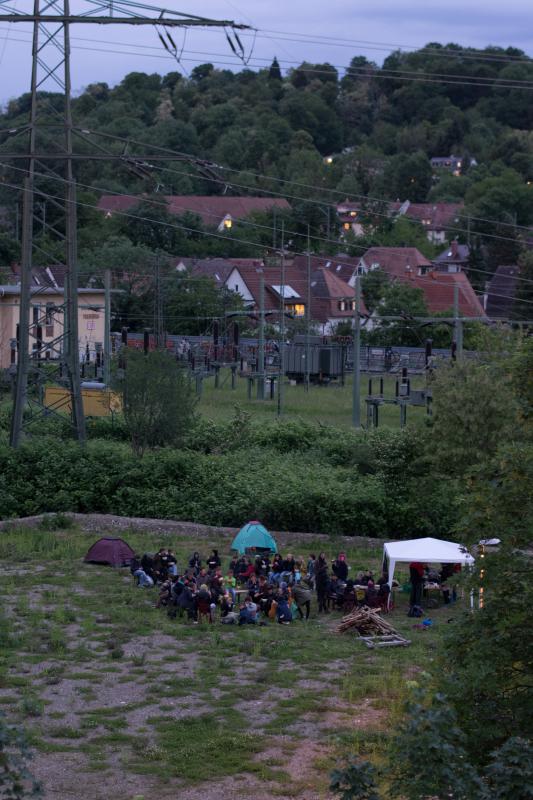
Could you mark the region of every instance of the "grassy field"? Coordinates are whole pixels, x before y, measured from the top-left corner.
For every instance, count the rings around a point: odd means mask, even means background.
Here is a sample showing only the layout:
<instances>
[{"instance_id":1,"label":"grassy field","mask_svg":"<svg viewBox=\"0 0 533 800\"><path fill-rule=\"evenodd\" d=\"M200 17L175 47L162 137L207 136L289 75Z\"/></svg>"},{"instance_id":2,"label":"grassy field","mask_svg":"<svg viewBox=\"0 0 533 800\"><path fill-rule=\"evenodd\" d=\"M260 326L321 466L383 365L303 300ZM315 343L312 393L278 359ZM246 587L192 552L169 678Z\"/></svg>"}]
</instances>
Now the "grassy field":
<instances>
[{"instance_id":1,"label":"grassy field","mask_svg":"<svg viewBox=\"0 0 533 800\"><path fill-rule=\"evenodd\" d=\"M422 670L431 668L450 609L434 609L435 624L430 630L414 630L405 613L405 597L399 593L390 621L413 641L410 647L369 651L350 634L337 634L338 613L318 618L314 606L310 622L242 628L205 623L194 626L154 608L156 591L135 589L128 571L83 564L82 557L94 538L73 529L58 530L5 531L0 538L0 561L2 565L0 633L0 709L13 721L26 727L35 754L31 769L45 784L45 798L82 797L86 800L147 798L191 800L292 797L307 800L328 798L329 771L352 754L363 754L378 760L391 730L397 728L406 696L406 682ZM180 565L195 548L205 554L214 545L227 557L228 539L181 540L131 530L125 537L140 552L173 545ZM352 571L379 566L381 550L346 548ZM295 542L291 552L304 555L323 548L323 542ZM327 553L333 556L341 544L332 540Z\"/></svg>"},{"instance_id":2,"label":"grassy field","mask_svg":"<svg viewBox=\"0 0 533 800\"><path fill-rule=\"evenodd\" d=\"M308 393L302 384L296 385L285 384L285 394L283 408L283 419L302 419L324 424L348 427L352 425L352 383L351 376L347 376L345 387L335 384L328 386L311 386ZM271 420L276 418L278 409L277 396L272 400L258 401L256 397L256 387L254 387L251 400L248 400L246 379L238 379L236 390L231 390L231 375L228 369L220 373L220 388L214 389L214 377L204 380L202 395L198 407L201 413L215 420L222 420L233 416L236 404L255 417ZM380 425L399 427L400 421L399 406L386 404L380 407ZM367 407L365 402L368 392L368 376L362 375L360 409L362 424L366 424ZM423 424L426 417L426 408L410 407L408 411L408 424ZM396 377L385 376L384 396L388 399L394 399ZM419 376L411 378L411 388L421 388L425 386L425 377ZM377 394L379 390L379 377L373 377L373 393Z\"/></svg>"}]
</instances>

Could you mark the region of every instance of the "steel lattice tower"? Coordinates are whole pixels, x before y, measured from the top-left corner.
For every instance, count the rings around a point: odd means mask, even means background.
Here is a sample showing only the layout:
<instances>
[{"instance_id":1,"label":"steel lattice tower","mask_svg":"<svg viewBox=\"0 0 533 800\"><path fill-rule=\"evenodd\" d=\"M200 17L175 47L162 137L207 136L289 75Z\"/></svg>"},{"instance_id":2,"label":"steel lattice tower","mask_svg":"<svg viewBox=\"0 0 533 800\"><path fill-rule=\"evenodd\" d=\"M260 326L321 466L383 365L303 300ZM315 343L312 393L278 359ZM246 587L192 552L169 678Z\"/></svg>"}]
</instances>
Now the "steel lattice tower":
<instances>
[{"instance_id":1,"label":"steel lattice tower","mask_svg":"<svg viewBox=\"0 0 533 800\"><path fill-rule=\"evenodd\" d=\"M31 103L28 125L15 131L0 131L13 137L25 136L27 144L23 153L2 153L1 158L22 160L25 165L23 186L22 245L20 284L20 313L18 333L18 360L10 442L15 448L20 444L25 426L42 418L44 406L36 400L31 401L31 414L27 417L29 377L53 379L69 389L73 428L79 443L85 442L85 426L81 390L78 335L78 295L76 185L73 165L80 154L75 151L74 144L78 139L88 141L87 137L73 126L71 106L71 64L70 30L72 24L131 25L158 28L219 27L232 30L239 47L240 43L234 30L249 27L226 20L213 20L123 0L83 0L83 12L72 16L69 0L33 0L33 13L23 13L11 6L11 0L0 0L0 22L33 24L31 84ZM62 315L63 329L60 335L43 345L42 329L51 311L30 318L32 299L40 292L32 287L32 270L36 248L34 237L34 222L45 224L38 212L44 198L55 211L54 222L46 224L46 233L61 242L65 272L63 305L54 307L53 315ZM52 90L61 92L64 104L61 110L51 106L48 98L40 93ZM54 355L54 365L43 372L40 358L46 348ZM158 30L159 37L167 50L172 51ZM58 124L49 125L51 110ZM104 148L97 146L99 160ZM53 260L51 256L41 249L41 254ZM109 157L117 158L116 154L107 152ZM84 152L83 159L92 157Z\"/></svg>"}]
</instances>

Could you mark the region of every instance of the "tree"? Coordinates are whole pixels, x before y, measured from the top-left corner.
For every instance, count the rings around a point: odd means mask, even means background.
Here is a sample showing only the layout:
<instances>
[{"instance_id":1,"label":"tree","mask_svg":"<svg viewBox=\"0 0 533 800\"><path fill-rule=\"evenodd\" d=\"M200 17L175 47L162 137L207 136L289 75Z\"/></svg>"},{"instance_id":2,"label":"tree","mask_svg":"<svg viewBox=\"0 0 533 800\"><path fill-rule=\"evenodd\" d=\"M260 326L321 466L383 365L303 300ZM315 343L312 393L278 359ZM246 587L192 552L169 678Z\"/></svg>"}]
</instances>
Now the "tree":
<instances>
[{"instance_id":1,"label":"tree","mask_svg":"<svg viewBox=\"0 0 533 800\"><path fill-rule=\"evenodd\" d=\"M116 385L122 388L124 417L134 452L141 457L146 449L171 445L178 445L191 426L194 416L195 400L186 374L178 365L174 357L165 351L157 350L144 354L141 350L128 349L125 355L126 366L123 381L115 379Z\"/></svg>"},{"instance_id":2,"label":"tree","mask_svg":"<svg viewBox=\"0 0 533 800\"><path fill-rule=\"evenodd\" d=\"M389 196L393 199L408 200L412 202L424 202L432 185L432 169L427 155L422 150L406 157L402 155L395 156L391 161L385 172L385 180L388 187Z\"/></svg>"},{"instance_id":3,"label":"tree","mask_svg":"<svg viewBox=\"0 0 533 800\"><path fill-rule=\"evenodd\" d=\"M515 298L513 306L513 314L514 318L524 320L533 318L533 251L526 251L521 254L518 259L519 275L519 280L517 281Z\"/></svg>"},{"instance_id":4,"label":"tree","mask_svg":"<svg viewBox=\"0 0 533 800\"><path fill-rule=\"evenodd\" d=\"M427 316L428 312L423 295L423 291L404 282L388 282L384 287L384 293L375 310L380 317L392 316L403 317L405 321L401 320L395 321L384 320L379 322L379 326L368 333L368 342L372 344L400 346L419 346L421 342L420 325L410 318L417 316Z\"/></svg>"},{"instance_id":5,"label":"tree","mask_svg":"<svg viewBox=\"0 0 533 800\"><path fill-rule=\"evenodd\" d=\"M268 77L270 81L277 81L282 82L282 77L281 70L277 58L275 56L269 69Z\"/></svg>"}]
</instances>

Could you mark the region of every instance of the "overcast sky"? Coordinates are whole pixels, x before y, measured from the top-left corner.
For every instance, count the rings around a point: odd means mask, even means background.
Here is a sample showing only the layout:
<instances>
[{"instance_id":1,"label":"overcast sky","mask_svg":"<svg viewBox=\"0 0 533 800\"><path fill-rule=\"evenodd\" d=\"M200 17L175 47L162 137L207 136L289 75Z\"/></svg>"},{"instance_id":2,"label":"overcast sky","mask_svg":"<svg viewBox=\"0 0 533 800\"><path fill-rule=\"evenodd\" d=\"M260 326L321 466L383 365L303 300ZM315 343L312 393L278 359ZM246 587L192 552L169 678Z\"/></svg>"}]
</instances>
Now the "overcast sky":
<instances>
[{"instance_id":1,"label":"overcast sky","mask_svg":"<svg viewBox=\"0 0 533 800\"><path fill-rule=\"evenodd\" d=\"M354 55L362 54L379 63L395 47L420 47L429 42L453 43L480 48L490 44L503 47L514 46L533 54L533 0L412 0L251 0L206 0L202 3L191 0L159 0L167 8L218 19L232 19L258 28L249 67L268 65L275 54L284 70L306 59L315 62L327 61L339 67L345 66ZM153 28L105 27L78 24L72 31L72 80L74 92L79 93L89 83L102 81L114 86L130 71L158 72L164 73L180 68L163 49ZM27 91L30 84L30 45L31 27L19 23L10 25L0 22L0 103ZM172 34L179 49L183 48L182 64L184 73L189 72L196 64L210 61L216 65L237 69L237 62L222 32L216 29L188 31L183 44L183 34L177 30ZM33 3L29 0L12 0L9 4L21 11L29 11ZM88 8L86 0L72 0L72 12ZM254 37L244 33L242 40L249 55ZM42 87L53 90L52 83Z\"/></svg>"}]
</instances>

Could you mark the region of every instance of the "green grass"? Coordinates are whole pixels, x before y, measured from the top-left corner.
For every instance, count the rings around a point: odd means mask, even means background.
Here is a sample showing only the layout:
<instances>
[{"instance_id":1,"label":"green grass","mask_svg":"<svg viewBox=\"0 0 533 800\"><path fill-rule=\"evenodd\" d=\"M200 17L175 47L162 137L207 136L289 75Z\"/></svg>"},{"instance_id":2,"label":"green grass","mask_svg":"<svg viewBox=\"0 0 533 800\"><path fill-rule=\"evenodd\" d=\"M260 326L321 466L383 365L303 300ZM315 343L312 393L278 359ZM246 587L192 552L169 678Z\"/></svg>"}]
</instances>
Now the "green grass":
<instances>
[{"instance_id":1,"label":"green grass","mask_svg":"<svg viewBox=\"0 0 533 800\"><path fill-rule=\"evenodd\" d=\"M348 376L344 388L338 384L327 386L311 386L308 393L302 385L291 385L287 381L284 388L283 419L302 419L306 421L344 427L352 427L352 376ZM227 420L234 416L236 405L256 418L268 421L276 418L278 405L276 396L273 400L257 401L255 388L252 396L252 400L248 400L246 379L238 379L236 390L232 390L228 371L221 371L220 389L214 389L214 378L204 379L202 395L197 406L200 413L216 421ZM387 403L380 407L380 424L389 427L400 427L399 407ZM368 394L368 376L361 376L360 410L361 422L366 425L367 406L365 400ZM407 411L408 424L422 425L426 417L425 408L411 407ZM384 397L391 401L395 395L395 377L385 376L384 383ZM424 377L411 377L411 388L422 388L425 384ZM379 377L373 376L373 394L379 393Z\"/></svg>"},{"instance_id":2,"label":"green grass","mask_svg":"<svg viewBox=\"0 0 533 800\"><path fill-rule=\"evenodd\" d=\"M398 727L413 665L430 671L450 609L431 611L437 624L422 634L412 631L401 594L391 621L413 641L411 648L369 652L354 636L335 633L336 615L283 627L271 623L266 627L192 626L182 619L169 620L164 611L153 608L157 592L136 590L126 571L84 564L82 558L93 538L73 527L59 530L7 531L0 538L1 563L28 571L0 583L0 704L10 720L31 727L31 744L42 753L79 752L88 760L87 769L106 769L109 754L118 752L122 768L166 780L175 778L187 784L245 773L273 783L272 796L299 797L306 786L290 779L285 747L282 759L255 760L253 756L276 746L277 737L288 733L296 749L308 734L297 723L319 726L326 711L345 708L348 716L363 707L380 715L369 731L344 728L342 721L331 730L320 728L319 741L326 749L316 781L326 786L331 762L357 752L378 759L386 743L386 729ZM154 552L162 544L174 546L180 566L195 548L206 554L214 545L226 557L229 539L220 537L187 540L133 530L122 534L137 550ZM368 567L379 569L381 549L333 539L327 545L328 556L345 549L353 573ZM52 687L51 698L62 692L67 679L71 702L66 712L55 710L54 701L43 702L41 695ZM304 555L325 548L322 540L290 548ZM100 686L119 691L121 697L107 706L100 696ZM45 669L33 674L20 674L20 664L36 664L45 659ZM150 636L156 634L168 636L159 647ZM143 652L125 655L132 642ZM306 687L306 679L320 683L319 689ZM130 714L137 720L137 728L128 729Z\"/></svg>"}]
</instances>

